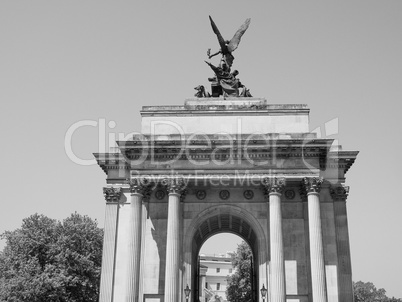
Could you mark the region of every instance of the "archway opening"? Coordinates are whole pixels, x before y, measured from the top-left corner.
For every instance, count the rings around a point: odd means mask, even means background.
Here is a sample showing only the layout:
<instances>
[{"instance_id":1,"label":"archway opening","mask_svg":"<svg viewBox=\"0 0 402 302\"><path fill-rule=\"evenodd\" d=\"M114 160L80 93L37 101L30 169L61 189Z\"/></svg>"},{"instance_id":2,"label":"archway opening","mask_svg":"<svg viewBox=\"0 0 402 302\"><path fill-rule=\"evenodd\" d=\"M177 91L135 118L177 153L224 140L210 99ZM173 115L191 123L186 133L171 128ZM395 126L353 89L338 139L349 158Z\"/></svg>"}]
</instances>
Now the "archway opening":
<instances>
[{"instance_id":1,"label":"archway opening","mask_svg":"<svg viewBox=\"0 0 402 302\"><path fill-rule=\"evenodd\" d=\"M243 238L236 234L226 232L222 232L211 236L203 242L198 253L195 285L196 291L195 295L196 301L205 302L218 302L239 301L240 296L245 301L254 301L254 295L256 279L256 270L253 250L247 241Z\"/></svg>"},{"instance_id":2,"label":"archway opening","mask_svg":"<svg viewBox=\"0 0 402 302\"><path fill-rule=\"evenodd\" d=\"M198 257L199 285L199 301L204 302L214 301L219 302L227 302L228 298L227 297L226 292L230 278L235 272L235 268L232 263L232 257L237 250L238 245L242 243L242 238L236 235L229 233L221 233L210 237L210 238L205 241L201 247Z\"/></svg>"},{"instance_id":3,"label":"archway opening","mask_svg":"<svg viewBox=\"0 0 402 302\"><path fill-rule=\"evenodd\" d=\"M251 249L253 264L252 263L253 275L252 301L260 301L259 290L263 284L267 284L267 243L265 234L262 226L253 214L242 208L234 205L228 205L224 204L210 207L199 214L197 219L194 220L188 228L188 232L185 236L185 265L184 269L187 273L185 276L184 284L188 284L191 289L191 301L198 302L200 301L205 302L205 300L200 300L200 275L199 256L202 246L211 238L215 235L228 233L236 235L246 242ZM216 253L225 254L227 250L225 247L222 251Z\"/></svg>"}]
</instances>

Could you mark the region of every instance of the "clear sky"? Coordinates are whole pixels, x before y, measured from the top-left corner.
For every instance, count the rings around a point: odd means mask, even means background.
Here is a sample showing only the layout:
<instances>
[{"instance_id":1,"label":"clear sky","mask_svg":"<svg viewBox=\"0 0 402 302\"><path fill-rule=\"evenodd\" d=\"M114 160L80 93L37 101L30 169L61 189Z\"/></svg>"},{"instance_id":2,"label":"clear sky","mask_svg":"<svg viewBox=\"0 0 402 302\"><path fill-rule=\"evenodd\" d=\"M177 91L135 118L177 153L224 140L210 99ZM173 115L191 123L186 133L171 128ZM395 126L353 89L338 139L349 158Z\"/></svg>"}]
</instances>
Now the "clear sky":
<instances>
[{"instance_id":1,"label":"clear sky","mask_svg":"<svg viewBox=\"0 0 402 302\"><path fill-rule=\"evenodd\" d=\"M105 201L102 192L106 177L99 167L78 165L67 156L64 146L65 135L70 126L82 120L97 121L106 120L106 130L88 126L75 131L72 141L73 151L79 158L90 159L98 149L98 131L108 134L140 131L140 108L145 105L179 105L194 94L194 87L200 84L206 85L211 72L204 62L207 48L217 49L218 45L207 16L212 15L225 38L230 38L245 18L252 17L251 24L234 56L234 67L240 71L239 77L255 96L267 98L270 103L304 103L310 106L311 131L320 126L322 137L337 138L345 150L361 150L356 162L347 175L347 183L351 188L348 203L349 226L354 280L372 281L377 287L384 287L390 295L402 297L401 277L402 265L402 206L398 175L401 170L400 152L402 148L401 131L402 69L402 1L397 1L197 1L0 1L0 73L1 173L2 209L0 213L0 232L20 227L22 219L36 212L61 220L75 211L96 218L103 227ZM338 118L338 129L325 132L324 124ZM227 251L224 245L219 252Z\"/></svg>"}]
</instances>

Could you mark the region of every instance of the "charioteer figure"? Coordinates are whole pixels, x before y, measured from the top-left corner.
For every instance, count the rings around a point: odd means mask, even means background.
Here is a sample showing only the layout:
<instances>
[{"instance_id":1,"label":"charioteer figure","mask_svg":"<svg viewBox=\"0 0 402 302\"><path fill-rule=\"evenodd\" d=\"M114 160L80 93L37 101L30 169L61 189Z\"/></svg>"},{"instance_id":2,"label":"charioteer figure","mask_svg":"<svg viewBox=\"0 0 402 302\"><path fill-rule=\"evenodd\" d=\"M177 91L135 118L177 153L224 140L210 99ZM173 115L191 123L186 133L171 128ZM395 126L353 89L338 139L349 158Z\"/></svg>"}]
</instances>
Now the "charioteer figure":
<instances>
[{"instance_id":1,"label":"charioteer figure","mask_svg":"<svg viewBox=\"0 0 402 302\"><path fill-rule=\"evenodd\" d=\"M215 72L215 77L207 79L213 83L211 83L212 97L218 97L222 95L226 97L230 96L235 97L243 96L241 97L251 97L249 91L236 77L239 73L236 69L231 73L229 68L224 60L222 60L220 66L218 67L210 63L205 61L211 68ZM239 92L239 88L243 88L240 94Z\"/></svg>"}]
</instances>

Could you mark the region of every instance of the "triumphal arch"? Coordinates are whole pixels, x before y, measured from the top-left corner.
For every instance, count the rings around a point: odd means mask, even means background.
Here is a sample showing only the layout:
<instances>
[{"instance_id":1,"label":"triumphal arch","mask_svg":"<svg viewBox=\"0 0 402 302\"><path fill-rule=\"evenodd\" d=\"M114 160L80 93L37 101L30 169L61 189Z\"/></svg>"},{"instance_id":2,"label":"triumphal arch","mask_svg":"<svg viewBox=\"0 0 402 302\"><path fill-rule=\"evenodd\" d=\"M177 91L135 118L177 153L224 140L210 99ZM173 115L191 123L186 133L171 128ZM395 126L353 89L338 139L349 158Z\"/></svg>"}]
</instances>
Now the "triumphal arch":
<instances>
[{"instance_id":1,"label":"triumphal arch","mask_svg":"<svg viewBox=\"0 0 402 302\"><path fill-rule=\"evenodd\" d=\"M309 130L309 108L302 104L275 105L263 98L251 97L250 91L236 78L237 73L231 71L233 57L226 41L221 46L222 60L218 67L209 64L216 76L210 79L212 95L200 85L195 98L187 99L181 106L143 106L141 113L141 133L126 141L118 141L119 151L95 155L98 163L107 176L107 185L104 189L106 208L100 294L100 302L142 301L153 302L198 302L201 292L197 257L202 244L211 236L224 232L236 233L249 244L253 252L253 301L263 301L260 290L263 286L269 290L265 301L280 302L290 301L295 302L353 302L351 267L346 204L349 187L345 186L345 175L354 162L358 151L344 151L338 146L333 146L333 139L320 138ZM239 30L244 33L250 23L248 19ZM218 28L210 18L215 34ZM191 290L189 296L184 295L186 288Z\"/></svg>"}]
</instances>

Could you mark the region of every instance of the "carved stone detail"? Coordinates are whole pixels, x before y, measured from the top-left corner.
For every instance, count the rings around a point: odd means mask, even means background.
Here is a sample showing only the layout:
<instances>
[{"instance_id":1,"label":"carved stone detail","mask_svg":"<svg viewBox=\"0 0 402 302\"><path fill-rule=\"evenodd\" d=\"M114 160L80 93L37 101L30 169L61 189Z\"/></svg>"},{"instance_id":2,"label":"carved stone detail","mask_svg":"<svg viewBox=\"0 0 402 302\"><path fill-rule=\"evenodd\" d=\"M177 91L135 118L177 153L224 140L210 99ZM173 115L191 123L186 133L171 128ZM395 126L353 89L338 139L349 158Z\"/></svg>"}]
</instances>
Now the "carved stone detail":
<instances>
[{"instance_id":1,"label":"carved stone detail","mask_svg":"<svg viewBox=\"0 0 402 302\"><path fill-rule=\"evenodd\" d=\"M230 196L230 192L227 190L221 190L219 193L219 197L224 200L227 200Z\"/></svg>"},{"instance_id":2,"label":"carved stone detail","mask_svg":"<svg viewBox=\"0 0 402 302\"><path fill-rule=\"evenodd\" d=\"M310 178L306 177L301 181L300 194L302 200L306 201L307 199L307 194L310 193L319 193L321 190L321 186L323 182L323 178L319 178L313 177Z\"/></svg>"},{"instance_id":3,"label":"carved stone detail","mask_svg":"<svg viewBox=\"0 0 402 302\"><path fill-rule=\"evenodd\" d=\"M286 190L284 194L287 199L291 200L295 198L295 194L296 195L294 190L290 189L288 190Z\"/></svg>"},{"instance_id":4,"label":"carved stone detail","mask_svg":"<svg viewBox=\"0 0 402 302\"><path fill-rule=\"evenodd\" d=\"M319 193L321 189L321 186L323 182L323 178L318 178L312 177L314 178L307 178L307 177L303 179L303 184L307 192L308 193L312 192L317 193Z\"/></svg>"},{"instance_id":5,"label":"carved stone detail","mask_svg":"<svg viewBox=\"0 0 402 302\"><path fill-rule=\"evenodd\" d=\"M254 196L254 192L251 190L245 190L243 194L244 197L249 200L253 198Z\"/></svg>"},{"instance_id":6,"label":"carved stone detail","mask_svg":"<svg viewBox=\"0 0 402 302\"><path fill-rule=\"evenodd\" d=\"M272 193L277 193L282 194L283 191L285 186L286 182L285 178L279 178L273 177L275 178L269 178L267 177L263 179L262 180L261 182L264 190L264 194L266 198L269 198L269 194Z\"/></svg>"},{"instance_id":7,"label":"carved stone detail","mask_svg":"<svg viewBox=\"0 0 402 302\"><path fill-rule=\"evenodd\" d=\"M103 193L106 201L109 202L119 202L122 193L122 189L121 188L105 187L103 189Z\"/></svg>"},{"instance_id":8,"label":"carved stone detail","mask_svg":"<svg viewBox=\"0 0 402 302\"><path fill-rule=\"evenodd\" d=\"M143 195L144 200L145 199L149 199L151 192L151 187L152 183L148 178L144 177L140 178L141 177L137 177L135 178L131 178L129 183L130 187L130 190L131 194L135 194L134 193Z\"/></svg>"},{"instance_id":9,"label":"carved stone detail","mask_svg":"<svg viewBox=\"0 0 402 302\"><path fill-rule=\"evenodd\" d=\"M337 184L339 185L331 186L330 191L331 197L332 197L334 201L340 200L344 201L346 200L349 193L349 186L341 185L343 184Z\"/></svg>"},{"instance_id":10,"label":"carved stone detail","mask_svg":"<svg viewBox=\"0 0 402 302\"><path fill-rule=\"evenodd\" d=\"M196 197L200 200L201 200L205 199L206 195L207 195L205 190L198 190L196 193Z\"/></svg>"},{"instance_id":11,"label":"carved stone detail","mask_svg":"<svg viewBox=\"0 0 402 302\"><path fill-rule=\"evenodd\" d=\"M162 184L166 189L169 195L170 194L180 194L180 198L182 202L183 201L187 192L186 187L186 182L185 182L183 177L170 177L162 180Z\"/></svg>"},{"instance_id":12,"label":"carved stone detail","mask_svg":"<svg viewBox=\"0 0 402 302\"><path fill-rule=\"evenodd\" d=\"M155 192L155 196L158 200L162 200L165 196L165 192L163 190L159 190Z\"/></svg>"}]
</instances>

